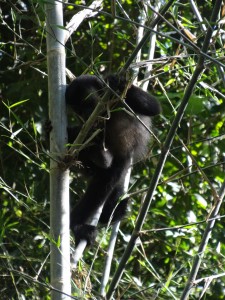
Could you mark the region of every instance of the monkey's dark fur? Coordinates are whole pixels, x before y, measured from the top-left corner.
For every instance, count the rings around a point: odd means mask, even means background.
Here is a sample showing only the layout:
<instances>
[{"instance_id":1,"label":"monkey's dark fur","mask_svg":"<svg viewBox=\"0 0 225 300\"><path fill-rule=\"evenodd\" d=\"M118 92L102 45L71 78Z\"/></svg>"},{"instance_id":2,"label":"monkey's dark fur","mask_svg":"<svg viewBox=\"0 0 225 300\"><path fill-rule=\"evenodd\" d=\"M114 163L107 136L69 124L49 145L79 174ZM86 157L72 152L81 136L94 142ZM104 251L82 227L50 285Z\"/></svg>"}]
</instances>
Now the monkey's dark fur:
<instances>
[{"instance_id":1,"label":"monkey's dark fur","mask_svg":"<svg viewBox=\"0 0 225 300\"><path fill-rule=\"evenodd\" d=\"M96 137L90 146L81 151L78 158L83 164L87 168L91 169L91 178L84 195L72 211L70 225L75 237L77 244L82 239L86 239L90 245L96 237L96 227L85 224L88 218L92 216L98 207L105 204L99 221L104 224L108 222L113 213L112 221L119 220L125 215L127 204L126 200L121 201L116 208L117 202L124 192L124 179L132 160L134 162L143 158L146 152L150 138L150 133L137 118L125 109L121 101L118 100L107 120L96 125L103 129L101 134ZM105 84L95 76L89 75L82 75L74 80L66 89L66 102L80 118L86 121L105 92ZM151 117L160 113L160 105L154 97L136 86L132 85L128 89L125 97L125 101L147 127L151 127ZM110 75L105 80L112 90L121 95L126 88L127 82L114 75ZM77 134L76 130L72 128L68 129L69 141L72 143ZM112 95L109 100L116 97Z\"/></svg>"}]
</instances>

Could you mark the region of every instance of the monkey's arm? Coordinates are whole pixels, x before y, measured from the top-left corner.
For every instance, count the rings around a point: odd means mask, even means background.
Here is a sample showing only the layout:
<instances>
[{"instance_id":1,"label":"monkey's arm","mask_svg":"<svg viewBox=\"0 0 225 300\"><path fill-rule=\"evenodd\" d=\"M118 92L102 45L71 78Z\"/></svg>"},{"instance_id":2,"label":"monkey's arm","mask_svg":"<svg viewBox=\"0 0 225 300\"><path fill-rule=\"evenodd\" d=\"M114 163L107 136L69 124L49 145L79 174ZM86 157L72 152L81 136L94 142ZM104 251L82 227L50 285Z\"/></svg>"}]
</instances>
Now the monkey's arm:
<instances>
[{"instance_id":1,"label":"monkey's arm","mask_svg":"<svg viewBox=\"0 0 225 300\"><path fill-rule=\"evenodd\" d=\"M144 91L140 88L133 85L131 85L127 90L126 97L125 95L125 100L126 102L135 113L137 113L148 116L154 116L160 114L161 111L161 107L156 98L148 93ZM109 75L106 79L111 89L115 91L116 93L121 94L126 90L128 83L126 79L122 77L122 78L116 75Z\"/></svg>"},{"instance_id":2,"label":"monkey's arm","mask_svg":"<svg viewBox=\"0 0 225 300\"><path fill-rule=\"evenodd\" d=\"M98 140L92 144L88 145L87 146L87 147L80 151L79 155L78 156L78 160L79 160L83 163L84 167L88 167L92 169L93 170L96 168L101 168L105 169L110 167L112 163L113 158L111 153L108 149L104 149L102 143L101 144ZM68 127L68 141L71 145L73 143L79 133L80 129L79 125L74 127Z\"/></svg>"}]
</instances>

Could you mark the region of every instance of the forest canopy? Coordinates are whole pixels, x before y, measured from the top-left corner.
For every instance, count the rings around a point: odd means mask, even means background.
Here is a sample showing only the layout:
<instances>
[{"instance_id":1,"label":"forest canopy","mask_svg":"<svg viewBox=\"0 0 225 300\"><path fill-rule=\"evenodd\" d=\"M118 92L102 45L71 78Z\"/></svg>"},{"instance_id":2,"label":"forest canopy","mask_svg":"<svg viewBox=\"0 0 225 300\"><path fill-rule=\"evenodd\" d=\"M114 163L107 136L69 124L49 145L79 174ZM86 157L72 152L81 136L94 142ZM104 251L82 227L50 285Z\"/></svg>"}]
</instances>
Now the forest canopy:
<instances>
[{"instance_id":1,"label":"forest canopy","mask_svg":"<svg viewBox=\"0 0 225 300\"><path fill-rule=\"evenodd\" d=\"M225 291L224 263L225 249L223 188L224 182L225 143L224 139L225 97L224 26L225 4L223 0L216 21L212 25L209 19L216 1L174 1L155 28L148 29L157 12L168 1L106 1L82 21L65 42L67 83L75 76L90 74L102 77L108 74L121 72L126 64L127 77L133 79L135 84L146 90L156 97L162 106L162 114L153 119L153 132L157 138L153 138L149 146L149 154L143 162L133 166L128 193L130 197L130 210L121 224L114 253L111 276L115 271L133 231L138 213L164 149L164 145L183 99L201 57L203 57L202 72L197 77L185 111L179 124L166 160L142 229L135 247L127 263L124 274L115 293L115 299L180 299L191 271L194 257L199 250L211 213L220 201L221 206L203 256L195 285L189 299L223 299ZM52 241L49 232L49 148L45 125L48 120L48 75L47 66L45 1L39 0L1 1L0 21L0 97L0 192L0 250L0 293L2 299L50 299L50 245ZM73 295L81 299L96 299L99 294L101 274L111 231L102 228L94 246L87 249L76 273L72 274ZM60 29L69 34L67 26L74 16L78 17L92 2L71 1L63 4L64 26ZM72 206L84 193L86 181L80 178L79 164L72 169L70 194ZM212 32L207 51L202 47L209 27ZM148 32L148 38L141 46L137 55L133 55L143 37ZM75 242L71 236L71 248Z\"/></svg>"}]
</instances>

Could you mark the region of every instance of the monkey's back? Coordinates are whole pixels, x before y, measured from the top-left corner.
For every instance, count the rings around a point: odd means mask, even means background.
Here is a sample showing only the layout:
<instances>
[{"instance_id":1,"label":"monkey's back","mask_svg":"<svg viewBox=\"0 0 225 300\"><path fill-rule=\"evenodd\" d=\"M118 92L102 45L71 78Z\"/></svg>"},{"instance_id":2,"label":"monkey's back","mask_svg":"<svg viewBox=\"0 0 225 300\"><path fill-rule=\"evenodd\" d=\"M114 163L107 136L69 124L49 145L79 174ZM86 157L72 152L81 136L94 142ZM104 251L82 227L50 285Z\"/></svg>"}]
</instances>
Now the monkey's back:
<instances>
[{"instance_id":1,"label":"monkey's back","mask_svg":"<svg viewBox=\"0 0 225 300\"><path fill-rule=\"evenodd\" d=\"M127 157L133 154L134 162L144 158L147 152L148 146L150 139L150 133L138 119L133 115L124 111L118 111L112 113L110 119L106 123L106 146L115 158L122 158ZM145 124L148 129L151 125L151 121L150 117L138 115L141 121Z\"/></svg>"}]
</instances>

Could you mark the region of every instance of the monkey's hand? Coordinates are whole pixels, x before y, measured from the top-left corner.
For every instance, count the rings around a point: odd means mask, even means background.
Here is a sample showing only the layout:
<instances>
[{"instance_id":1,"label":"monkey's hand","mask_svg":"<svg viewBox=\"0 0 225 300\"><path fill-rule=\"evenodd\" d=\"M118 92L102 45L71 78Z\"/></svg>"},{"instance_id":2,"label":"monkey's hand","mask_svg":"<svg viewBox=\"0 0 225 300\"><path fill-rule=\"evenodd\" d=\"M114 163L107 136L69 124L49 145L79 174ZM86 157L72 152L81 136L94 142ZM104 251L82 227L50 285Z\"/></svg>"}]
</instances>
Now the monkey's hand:
<instances>
[{"instance_id":1,"label":"monkey's hand","mask_svg":"<svg viewBox=\"0 0 225 300\"><path fill-rule=\"evenodd\" d=\"M126 77L120 77L117 75L108 75L110 76L106 77L106 83L107 81L109 85L112 90L119 94L122 94L126 89L127 91L128 85L128 81L124 78Z\"/></svg>"}]
</instances>

